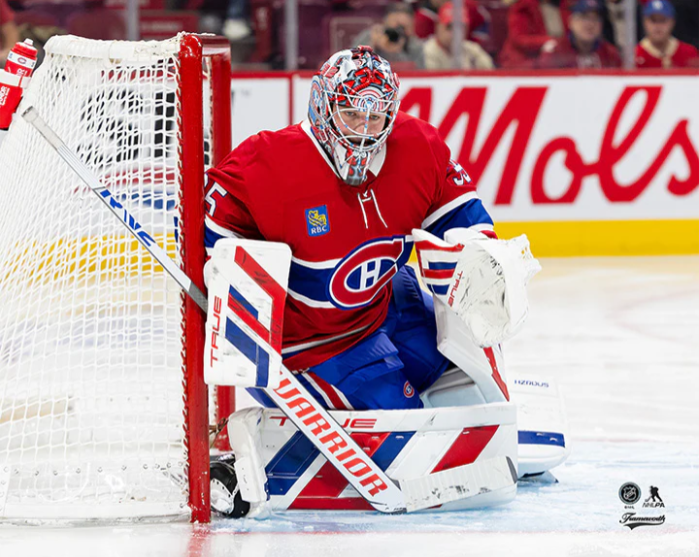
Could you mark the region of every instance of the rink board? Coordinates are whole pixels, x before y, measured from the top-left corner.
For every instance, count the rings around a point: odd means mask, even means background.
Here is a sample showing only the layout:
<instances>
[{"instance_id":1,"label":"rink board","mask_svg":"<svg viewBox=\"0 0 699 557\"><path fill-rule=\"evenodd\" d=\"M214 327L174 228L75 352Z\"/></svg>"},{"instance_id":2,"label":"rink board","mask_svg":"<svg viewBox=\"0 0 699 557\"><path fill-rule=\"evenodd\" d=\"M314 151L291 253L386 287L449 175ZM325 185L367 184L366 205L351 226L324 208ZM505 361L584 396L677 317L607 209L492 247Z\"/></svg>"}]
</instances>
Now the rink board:
<instances>
[{"instance_id":1,"label":"rink board","mask_svg":"<svg viewBox=\"0 0 699 557\"><path fill-rule=\"evenodd\" d=\"M486 73L401 73L402 109L435 125L457 158L477 184L480 195L494 219L501 238L527 233L538 256L699 254L699 110L694 99L699 98L699 74L695 71L677 71L663 73L605 72ZM233 74L233 135L234 145L262 129L275 130L305 118L311 73Z\"/></svg>"}]
</instances>

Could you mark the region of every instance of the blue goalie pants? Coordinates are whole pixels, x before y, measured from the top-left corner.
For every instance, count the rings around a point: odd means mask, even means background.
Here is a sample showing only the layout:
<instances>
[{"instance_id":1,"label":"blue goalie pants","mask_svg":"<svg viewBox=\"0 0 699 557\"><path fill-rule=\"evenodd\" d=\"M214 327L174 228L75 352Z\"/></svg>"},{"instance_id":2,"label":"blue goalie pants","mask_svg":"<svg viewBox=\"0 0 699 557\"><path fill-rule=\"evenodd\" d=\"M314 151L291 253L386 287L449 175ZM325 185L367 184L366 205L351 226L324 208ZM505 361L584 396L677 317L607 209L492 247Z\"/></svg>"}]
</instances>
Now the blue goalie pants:
<instances>
[{"instance_id":1,"label":"blue goalie pants","mask_svg":"<svg viewBox=\"0 0 699 557\"><path fill-rule=\"evenodd\" d=\"M421 290L413 268L405 266L392 279L393 293L386 319L377 331L345 351L316 366L296 376L317 400L327 408L364 410L371 409L398 409L421 408L422 403L418 395L432 385L451 364L437 349L436 342L437 335L432 296ZM259 389L249 389L250 394L264 406L273 407L272 401Z\"/></svg>"}]
</instances>

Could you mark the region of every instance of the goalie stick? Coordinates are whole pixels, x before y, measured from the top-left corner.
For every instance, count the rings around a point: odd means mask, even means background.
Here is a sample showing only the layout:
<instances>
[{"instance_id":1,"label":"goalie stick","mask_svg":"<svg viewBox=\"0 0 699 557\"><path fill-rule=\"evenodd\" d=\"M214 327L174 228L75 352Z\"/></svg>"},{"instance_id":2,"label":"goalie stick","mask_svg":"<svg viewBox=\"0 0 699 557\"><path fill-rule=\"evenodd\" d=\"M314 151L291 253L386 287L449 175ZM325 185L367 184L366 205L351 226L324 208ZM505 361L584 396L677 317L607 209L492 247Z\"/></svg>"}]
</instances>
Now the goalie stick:
<instances>
[{"instance_id":1,"label":"goalie stick","mask_svg":"<svg viewBox=\"0 0 699 557\"><path fill-rule=\"evenodd\" d=\"M517 477L514 465L508 457L497 457L457 467L439 474L400 481L400 487L386 476L384 472L359 446L351 437L307 391L289 370L282 363L280 388L263 390L295 425L373 508L382 513L402 513L424 509L514 485ZM98 178L58 136L31 106L23 112L22 117L36 129L85 184L90 188L129 231L203 311L207 312L207 299L191 280L101 183Z\"/></svg>"}]
</instances>

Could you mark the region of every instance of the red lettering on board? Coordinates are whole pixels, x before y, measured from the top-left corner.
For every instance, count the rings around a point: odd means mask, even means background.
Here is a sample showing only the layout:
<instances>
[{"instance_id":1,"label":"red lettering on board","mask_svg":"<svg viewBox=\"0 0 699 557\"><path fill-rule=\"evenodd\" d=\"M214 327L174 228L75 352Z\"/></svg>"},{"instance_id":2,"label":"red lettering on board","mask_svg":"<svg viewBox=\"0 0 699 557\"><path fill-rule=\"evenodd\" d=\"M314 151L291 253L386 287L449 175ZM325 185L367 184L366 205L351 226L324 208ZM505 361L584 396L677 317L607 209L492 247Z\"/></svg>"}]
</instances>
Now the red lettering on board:
<instances>
[{"instance_id":1,"label":"red lettering on board","mask_svg":"<svg viewBox=\"0 0 699 557\"><path fill-rule=\"evenodd\" d=\"M614 176L615 167L623 160L646 129L658 105L662 92L662 85L647 86L626 86L615 104L600 140L598 160L585 163L573 138L565 136L552 138L536 155L530 183L530 191L533 204L574 203L580 193L584 178L597 175L603 195L611 202L631 202L638 198L651 184L672 152L677 150L683 155L689 170L687 177L682 179L673 174L666 184L668 192L676 196L686 196L699 187L699 156L688 132L688 119L680 119L674 126L655 157L638 161L638 166L645 169L637 180L623 185ZM514 132L494 199L494 205L507 205L512 203L514 192L522 170L522 163L547 92L548 86L518 87L502 109L487 135L479 153L474 153L475 140L479 133L487 92L487 87L465 87L460 90L440 123L435 123L442 137L447 138L459 120L466 115L468 119L458 159L477 183L508 130L514 125ZM546 192L544 178L551 158L559 152L564 154L564 164L572 176L569 184L563 193L555 197ZM408 91L401 104L401 110L418 109L419 117L427 120L431 117L433 100L431 87L418 87ZM637 119L623 138L616 137L624 113L634 96L645 93L645 102Z\"/></svg>"}]
</instances>

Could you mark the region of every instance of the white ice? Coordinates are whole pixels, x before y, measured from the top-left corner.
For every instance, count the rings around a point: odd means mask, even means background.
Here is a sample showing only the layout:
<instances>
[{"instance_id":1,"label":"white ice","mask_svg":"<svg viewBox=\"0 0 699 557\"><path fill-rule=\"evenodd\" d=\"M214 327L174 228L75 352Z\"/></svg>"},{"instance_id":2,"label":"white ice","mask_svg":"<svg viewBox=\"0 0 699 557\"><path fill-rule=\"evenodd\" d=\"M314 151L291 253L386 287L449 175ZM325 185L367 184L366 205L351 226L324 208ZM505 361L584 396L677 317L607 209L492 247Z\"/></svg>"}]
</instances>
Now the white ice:
<instances>
[{"instance_id":1,"label":"white ice","mask_svg":"<svg viewBox=\"0 0 699 557\"><path fill-rule=\"evenodd\" d=\"M504 507L457 513L383 516L372 513L302 512L280 514L266 521L216 519L209 527L180 524L141 524L61 528L0 526L0 557L122 556L135 557L313 557L458 556L493 555L534 556L699 556L699 256L673 257L548 259L530 287L531 315L524 331L507 344L506 353L509 370L547 374L557 380L565 397L571 429L572 455L566 464L554 471L559 483L547 484L521 483L516 501ZM646 498L650 485L657 486L665 504L666 524L630 530L619 523L624 508L616 492L627 480L639 484Z\"/></svg>"}]
</instances>

